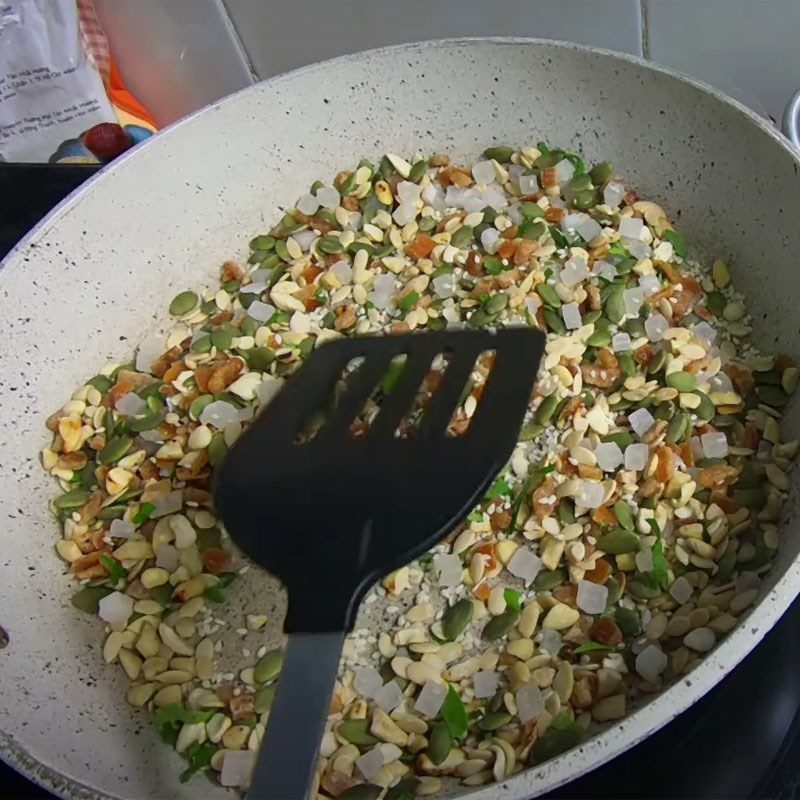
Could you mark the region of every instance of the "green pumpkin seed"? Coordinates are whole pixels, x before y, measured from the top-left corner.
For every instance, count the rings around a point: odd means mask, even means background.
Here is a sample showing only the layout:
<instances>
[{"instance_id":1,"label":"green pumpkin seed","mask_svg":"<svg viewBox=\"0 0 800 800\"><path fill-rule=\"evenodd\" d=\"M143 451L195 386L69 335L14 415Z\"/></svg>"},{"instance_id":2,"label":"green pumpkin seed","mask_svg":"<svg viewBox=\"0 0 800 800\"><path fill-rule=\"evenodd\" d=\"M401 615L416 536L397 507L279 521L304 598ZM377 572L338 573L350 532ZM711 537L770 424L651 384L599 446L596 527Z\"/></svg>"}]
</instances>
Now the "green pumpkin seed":
<instances>
[{"instance_id":1,"label":"green pumpkin seed","mask_svg":"<svg viewBox=\"0 0 800 800\"><path fill-rule=\"evenodd\" d=\"M452 746L452 741L448 727L445 722L439 722L433 728L429 737L427 753L428 757L434 765L438 765L444 762L450 751Z\"/></svg>"},{"instance_id":2,"label":"green pumpkin seed","mask_svg":"<svg viewBox=\"0 0 800 800\"><path fill-rule=\"evenodd\" d=\"M281 239L276 242L275 251L276 254L282 261L287 263L291 261L291 257L288 252L285 241Z\"/></svg>"},{"instance_id":3,"label":"green pumpkin seed","mask_svg":"<svg viewBox=\"0 0 800 800\"><path fill-rule=\"evenodd\" d=\"M659 403L654 412L654 416L656 419L669 422L675 414L675 407L668 401L663 401L665 402Z\"/></svg>"},{"instance_id":4,"label":"green pumpkin seed","mask_svg":"<svg viewBox=\"0 0 800 800\"><path fill-rule=\"evenodd\" d=\"M547 761L577 746L582 740L584 734L583 729L576 723L572 722L565 727L555 727L551 725L541 737L537 739L530 753L530 764L535 765Z\"/></svg>"},{"instance_id":5,"label":"green pumpkin seed","mask_svg":"<svg viewBox=\"0 0 800 800\"><path fill-rule=\"evenodd\" d=\"M575 175L567 184L567 190L574 193L586 190L593 189L591 176L585 173Z\"/></svg>"},{"instance_id":6,"label":"green pumpkin seed","mask_svg":"<svg viewBox=\"0 0 800 800\"><path fill-rule=\"evenodd\" d=\"M625 529L631 531L635 530L635 524L633 512L629 504L623 500L618 500L614 505L613 509L616 517L621 526Z\"/></svg>"},{"instance_id":7,"label":"green pumpkin seed","mask_svg":"<svg viewBox=\"0 0 800 800\"><path fill-rule=\"evenodd\" d=\"M520 204L519 209L523 219L528 220L541 218L545 216L545 212L543 208L536 203L532 202L524 202Z\"/></svg>"},{"instance_id":8,"label":"green pumpkin seed","mask_svg":"<svg viewBox=\"0 0 800 800\"><path fill-rule=\"evenodd\" d=\"M657 587L639 580L636 578L627 581L626 590L637 599L642 600L647 600L655 598L661 594L661 590Z\"/></svg>"},{"instance_id":9,"label":"green pumpkin seed","mask_svg":"<svg viewBox=\"0 0 800 800\"><path fill-rule=\"evenodd\" d=\"M318 240L317 245L319 249L328 254L335 254L343 252L344 247L337 236L330 235L324 236Z\"/></svg>"},{"instance_id":10,"label":"green pumpkin seed","mask_svg":"<svg viewBox=\"0 0 800 800\"><path fill-rule=\"evenodd\" d=\"M667 359L667 355L666 351L662 350L656 353L647 368L647 373L650 375L654 375L662 370L665 365Z\"/></svg>"},{"instance_id":11,"label":"green pumpkin seed","mask_svg":"<svg viewBox=\"0 0 800 800\"><path fill-rule=\"evenodd\" d=\"M716 412L714 405L708 396L702 392L698 391L693 392L700 398L700 403L697 408L693 410L693 412L700 422L705 422L711 421L714 417Z\"/></svg>"},{"instance_id":12,"label":"green pumpkin seed","mask_svg":"<svg viewBox=\"0 0 800 800\"><path fill-rule=\"evenodd\" d=\"M175 296L171 302L169 308L170 314L174 316L182 316L189 313L198 305L199 299L198 295L192 291L185 291Z\"/></svg>"},{"instance_id":13,"label":"green pumpkin seed","mask_svg":"<svg viewBox=\"0 0 800 800\"><path fill-rule=\"evenodd\" d=\"M128 451L133 443L133 438L123 435L109 440L97 458L98 463L102 465L106 465L114 463L120 460Z\"/></svg>"},{"instance_id":14,"label":"green pumpkin seed","mask_svg":"<svg viewBox=\"0 0 800 800\"><path fill-rule=\"evenodd\" d=\"M493 315L498 313L507 307L509 300L508 294L504 292L499 292L499 293L492 295L487 301L485 305L485 309L488 313Z\"/></svg>"},{"instance_id":15,"label":"green pumpkin seed","mask_svg":"<svg viewBox=\"0 0 800 800\"><path fill-rule=\"evenodd\" d=\"M210 394L205 394L195 399L189 406L189 417L194 420L199 420L200 417L204 408L211 403L214 402L214 397Z\"/></svg>"},{"instance_id":16,"label":"green pumpkin seed","mask_svg":"<svg viewBox=\"0 0 800 800\"><path fill-rule=\"evenodd\" d=\"M347 196L356 188L356 175L355 171L349 174L341 183L338 187L337 187L341 196Z\"/></svg>"},{"instance_id":17,"label":"green pumpkin seed","mask_svg":"<svg viewBox=\"0 0 800 800\"><path fill-rule=\"evenodd\" d=\"M472 620L474 611L474 607L472 601L468 599L463 599L458 601L447 609L442 618L441 625L442 632L447 640L452 641L456 639Z\"/></svg>"},{"instance_id":18,"label":"green pumpkin seed","mask_svg":"<svg viewBox=\"0 0 800 800\"><path fill-rule=\"evenodd\" d=\"M730 545L717 563L719 568L715 579L722 584L729 580L737 561L737 553Z\"/></svg>"},{"instance_id":19,"label":"green pumpkin seed","mask_svg":"<svg viewBox=\"0 0 800 800\"><path fill-rule=\"evenodd\" d=\"M560 335L566 335L566 326L560 314L549 308L545 308L544 313L545 321L549 330Z\"/></svg>"},{"instance_id":20,"label":"green pumpkin seed","mask_svg":"<svg viewBox=\"0 0 800 800\"><path fill-rule=\"evenodd\" d=\"M492 641L501 638L511 631L517 624L520 618L520 612L510 609L494 617L487 623L482 632L482 638L487 641Z\"/></svg>"},{"instance_id":21,"label":"green pumpkin seed","mask_svg":"<svg viewBox=\"0 0 800 800\"><path fill-rule=\"evenodd\" d=\"M252 250L256 250L269 251L273 250L276 244L276 240L272 237L268 235L259 235L250 241L249 245Z\"/></svg>"},{"instance_id":22,"label":"green pumpkin seed","mask_svg":"<svg viewBox=\"0 0 800 800\"><path fill-rule=\"evenodd\" d=\"M340 800L377 800L381 793L382 788L373 784L358 784L350 787L338 795Z\"/></svg>"},{"instance_id":23,"label":"green pumpkin seed","mask_svg":"<svg viewBox=\"0 0 800 800\"><path fill-rule=\"evenodd\" d=\"M619 527L600 537L597 542L597 548L606 553L616 555L630 553L638 550L640 541L639 536L631 530Z\"/></svg>"},{"instance_id":24,"label":"green pumpkin seed","mask_svg":"<svg viewBox=\"0 0 800 800\"><path fill-rule=\"evenodd\" d=\"M164 414L160 412L151 412L141 417L129 421L128 427L131 432L138 433L153 430L164 421Z\"/></svg>"},{"instance_id":25,"label":"green pumpkin seed","mask_svg":"<svg viewBox=\"0 0 800 800\"><path fill-rule=\"evenodd\" d=\"M597 323L602 315L602 309L595 309L586 313L583 318L583 323L586 325L593 323ZM607 326L605 328L607 331Z\"/></svg>"},{"instance_id":26,"label":"green pumpkin seed","mask_svg":"<svg viewBox=\"0 0 800 800\"><path fill-rule=\"evenodd\" d=\"M84 613L97 614L99 610L99 602L114 591L111 587L101 586L86 586L71 597L71 604L76 608Z\"/></svg>"},{"instance_id":27,"label":"green pumpkin seed","mask_svg":"<svg viewBox=\"0 0 800 800\"><path fill-rule=\"evenodd\" d=\"M274 351L266 346L249 349L248 354L248 363L251 369L257 371L266 371L276 357Z\"/></svg>"},{"instance_id":28,"label":"green pumpkin seed","mask_svg":"<svg viewBox=\"0 0 800 800\"><path fill-rule=\"evenodd\" d=\"M254 712L259 715L270 711L273 703L276 690L276 684L270 684L272 685L263 686L256 694L254 702Z\"/></svg>"},{"instance_id":29,"label":"green pumpkin seed","mask_svg":"<svg viewBox=\"0 0 800 800\"><path fill-rule=\"evenodd\" d=\"M759 401L775 408L783 408L789 403L789 396L779 387L769 384L765 384L756 386L756 393Z\"/></svg>"},{"instance_id":30,"label":"green pumpkin seed","mask_svg":"<svg viewBox=\"0 0 800 800\"><path fill-rule=\"evenodd\" d=\"M766 492L761 488L741 488L735 487L732 493L734 501L754 512L762 510L766 502Z\"/></svg>"},{"instance_id":31,"label":"green pumpkin seed","mask_svg":"<svg viewBox=\"0 0 800 800\"><path fill-rule=\"evenodd\" d=\"M564 156L563 151L555 149L543 154L534 162L534 166L539 170L546 169L553 167L562 160Z\"/></svg>"},{"instance_id":32,"label":"green pumpkin seed","mask_svg":"<svg viewBox=\"0 0 800 800\"><path fill-rule=\"evenodd\" d=\"M603 328L597 329L586 339L586 344L593 347L607 347L611 342L612 337L609 331Z\"/></svg>"},{"instance_id":33,"label":"green pumpkin seed","mask_svg":"<svg viewBox=\"0 0 800 800\"><path fill-rule=\"evenodd\" d=\"M213 345L219 350L229 350L232 344L233 339L240 332L231 326L226 325L210 333L210 338Z\"/></svg>"},{"instance_id":34,"label":"green pumpkin seed","mask_svg":"<svg viewBox=\"0 0 800 800\"><path fill-rule=\"evenodd\" d=\"M433 230L437 227L437 221L433 217L427 216L420 219L418 226L419 231L427 233Z\"/></svg>"},{"instance_id":35,"label":"green pumpkin seed","mask_svg":"<svg viewBox=\"0 0 800 800\"><path fill-rule=\"evenodd\" d=\"M487 160L494 160L501 164L510 162L514 152L513 148L506 146L494 146L486 149L483 154Z\"/></svg>"},{"instance_id":36,"label":"green pumpkin seed","mask_svg":"<svg viewBox=\"0 0 800 800\"><path fill-rule=\"evenodd\" d=\"M590 174L593 183L598 186L601 186L607 183L611 177L613 170L612 165L607 162L600 162L591 169Z\"/></svg>"},{"instance_id":37,"label":"green pumpkin seed","mask_svg":"<svg viewBox=\"0 0 800 800\"><path fill-rule=\"evenodd\" d=\"M669 422L666 431L665 441L670 444L678 443L684 436L687 430L687 425L691 425L688 415L682 412L677 412Z\"/></svg>"},{"instance_id":38,"label":"green pumpkin seed","mask_svg":"<svg viewBox=\"0 0 800 800\"><path fill-rule=\"evenodd\" d=\"M624 259L617 264L615 268L618 275L623 276L631 273L637 262L636 258L631 258L629 259ZM631 321L639 322L643 329L643 324L640 320L636 319Z\"/></svg>"},{"instance_id":39,"label":"green pumpkin seed","mask_svg":"<svg viewBox=\"0 0 800 800\"><path fill-rule=\"evenodd\" d=\"M541 425L547 424L552 418L559 403L559 399L554 393L544 398L534 413L534 420Z\"/></svg>"},{"instance_id":40,"label":"green pumpkin seed","mask_svg":"<svg viewBox=\"0 0 800 800\"><path fill-rule=\"evenodd\" d=\"M240 324L241 333L245 336L254 336L260 326L260 323L252 317L245 317Z\"/></svg>"},{"instance_id":41,"label":"green pumpkin seed","mask_svg":"<svg viewBox=\"0 0 800 800\"><path fill-rule=\"evenodd\" d=\"M626 636L635 637L640 635L642 630L640 618L636 612L630 609L623 607L618 607L614 613L614 618L622 633Z\"/></svg>"},{"instance_id":42,"label":"green pumpkin seed","mask_svg":"<svg viewBox=\"0 0 800 800\"><path fill-rule=\"evenodd\" d=\"M190 348L192 352L201 354L209 352L212 347L211 335L203 335L197 339L192 343Z\"/></svg>"},{"instance_id":43,"label":"green pumpkin seed","mask_svg":"<svg viewBox=\"0 0 800 800\"><path fill-rule=\"evenodd\" d=\"M113 383L109 378L103 375L97 375L90 379L86 384L95 388L103 394L104 394L112 387Z\"/></svg>"},{"instance_id":44,"label":"green pumpkin seed","mask_svg":"<svg viewBox=\"0 0 800 800\"><path fill-rule=\"evenodd\" d=\"M212 467L216 467L220 465L226 456L228 448L223 436L222 432L218 432L213 435L208 447L208 456Z\"/></svg>"},{"instance_id":45,"label":"green pumpkin seed","mask_svg":"<svg viewBox=\"0 0 800 800\"><path fill-rule=\"evenodd\" d=\"M474 311L469 318L468 323L471 327L481 327L487 325L493 321L493 316L483 309L478 308Z\"/></svg>"},{"instance_id":46,"label":"green pumpkin seed","mask_svg":"<svg viewBox=\"0 0 800 800\"><path fill-rule=\"evenodd\" d=\"M342 722L336 731L347 741L355 745L364 746L372 745L377 743L378 739L369 732L369 721L365 719L355 719Z\"/></svg>"},{"instance_id":47,"label":"green pumpkin seed","mask_svg":"<svg viewBox=\"0 0 800 800\"><path fill-rule=\"evenodd\" d=\"M415 800L421 782L414 778L406 778L401 780L387 791L384 800Z\"/></svg>"},{"instance_id":48,"label":"green pumpkin seed","mask_svg":"<svg viewBox=\"0 0 800 800\"><path fill-rule=\"evenodd\" d=\"M626 331L633 339L642 338L646 338L647 336L644 326L644 321L640 318L634 318L627 320L624 326Z\"/></svg>"},{"instance_id":49,"label":"green pumpkin seed","mask_svg":"<svg viewBox=\"0 0 800 800\"><path fill-rule=\"evenodd\" d=\"M510 722L512 718L511 715L506 712L497 712L495 713L486 714L478 723L478 727L484 731L493 731L497 730Z\"/></svg>"},{"instance_id":50,"label":"green pumpkin seed","mask_svg":"<svg viewBox=\"0 0 800 800\"><path fill-rule=\"evenodd\" d=\"M408 180L415 183L419 182L425 174L428 168L428 162L424 159L413 164L409 173Z\"/></svg>"},{"instance_id":51,"label":"green pumpkin seed","mask_svg":"<svg viewBox=\"0 0 800 800\"><path fill-rule=\"evenodd\" d=\"M576 520L574 511L574 507L570 501L566 499L562 499L558 507L557 512L559 520L562 525L573 524Z\"/></svg>"},{"instance_id":52,"label":"green pumpkin seed","mask_svg":"<svg viewBox=\"0 0 800 800\"><path fill-rule=\"evenodd\" d=\"M519 441L530 441L537 438L543 432L543 426L534 421L532 421L525 424L520 431Z\"/></svg>"},{"instance_id":53,"label":"green pumpkin seed","mask_svg":"<svg viewBox=\"0 0 800 800\"><path fill-rule=\"evenodd\" d=\"M622 594L622 587L618 581L611 576L605 584L608 591L606 607L606 613L610 613L611 610L619 600Z\"/></svg>"},{"instance_id":54,"label":"green pumpkin seed","mask_svg":"<svg viewBox=\"0 0 800 800\"><path fill-rule=\"evenodd\" d=\"M626 313L623 295L624 287L620 285L615 287L613 291L608 296L604 305L605 314L612 323L618 324L624 318Z\"/></svg>"},{"instance_id":55,"label":"green pumpkin seed","mask_svg":"<svg viewBox=\"0 0 800 800\"><path fill-rule=\"evenodd\" d=\"M549 284L541 283L536 286L536 291L545 305L551 308L558 309L563 303L553 287Z\"/></svg>"},{"instance_id":56,"label":"green pumpkin seed","mask_svg":"<svg viewBox=\"0 0 800 800\"><path fill-rule=\"evenodd\" d=\"M628 378L633 377L636 373L636 366L633 354L629 352L624 352L617 354L620 369L623 377Z\"/></svg>"},{"instance_id":57,"label":"green pumpkin seed","mask_svg":"<svg viewBox=\"0 0 800 800\"><path fill-rule=\"evenodd\" d=\"M696 377L690 373L680 371L676 371L666 375L665 379L667 386L675 389L680 392L693 392L697 387Z\"/></svg>"},{"instance_id":58,"label":"green pumpkin seed","mask_svg":"<svg viewBox=\"0 0 800 800\"><path fill-rule=\"evenodd\" d=\"M560 569L554 569L552 570L543 570L537 574L533 581L533 587L538 592L547 592L551 591L565 582L567 578L566 570Z\"/></svg>"},{"instance_id":59,"label":"green pumpkin seed","mask_svg":"<svg viewBox=\"0 0 800 800\"><path fill-rule=\"evenodd\" d=\"M623 452L633 441L632 435L626 430L621 430L607 435L601 440L604 442L615 442Z\"/></svg>"},{"instance_id":60,"label":"green pumpkin seed","mask_svg":"<svg viewBox=\"0 0 800 800\"><path fill-rule=\"evenodd\" d=\"M587 189L576 193L573 199L573 205L580 210L587 211L596 205L597 198L596 193L593 189Z\"/></svg>"},{"instance_id":61,"label":"green pumpkin seed","mask_svg":"<svg viewBox=\"0 0 800 800\"><path fill-rule=\"evenodd\" d=\"M707 294L706 303L708 310L717 316L721 315L724 309L727 304L727 300L722 292L713 291Z\"/></svg>"},{"instance_id":62,"label":"green pumpkin seed","mask_svg":"<svg viewBox=\"0 0 800 800\"><path fill-rule=\"evenodd\" d=\"M463 249L465 248L474 241L474 229L468 226L462 226L453 233L451 237L450 243L454 248Z\"/></svg>"},{"instance_id":63,"label":"green pumpkin seed","mask_svg":"<svg viewBox=\"0 0 800 800\"><path fill-rule=\"evenodd\" d=\"M257 663L254 669L253 676L255 681L259 684L265 683L273 680L277 677L281 670L283 662L283 652L279 649L275 649L264 655Z\"/></svg>"},{"instance_id":64,"label":"green pumpkin seed","mask_svg":"<svg viewBox=\"0 0 800 800\"><path fill-rule=\"evenodd\" d=\"M212 528L208 529L201 529L197 531L196 546L201 552L210 548L217 548L221 546L221 534L219 528Z\"/></svg>"},{"instance_id":65,"label":"green pumpkin seed","mask_svg":"<svg viewBox=\"0 0 800 800\"><path fill-rule=\"evenodd\" d=\"M53 501L54 506L59 509L64 510L76 508L84 505L89 500L91 495L88 491L81 489L75 489L62 494Z\"/></svg>"}]
</instances>

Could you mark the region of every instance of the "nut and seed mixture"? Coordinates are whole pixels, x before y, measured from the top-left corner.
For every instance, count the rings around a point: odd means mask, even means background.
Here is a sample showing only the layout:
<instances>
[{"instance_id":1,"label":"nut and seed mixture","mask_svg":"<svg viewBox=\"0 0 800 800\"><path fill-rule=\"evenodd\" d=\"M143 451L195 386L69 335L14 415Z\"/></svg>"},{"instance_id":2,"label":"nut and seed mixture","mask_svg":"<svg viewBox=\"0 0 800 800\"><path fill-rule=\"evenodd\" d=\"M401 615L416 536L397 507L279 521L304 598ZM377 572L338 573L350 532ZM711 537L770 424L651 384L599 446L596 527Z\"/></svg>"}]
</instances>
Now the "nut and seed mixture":
<instances>
[{"instance_id":1,"label":"nut and seed mixture","mask_svg":"<svg viewBox=\"0 0 800 800\"><path fill-rule=\"evenodd\" d=\"M800 377L792 358L761 356L748 342L750 320L721 260L707 274L687 258L687 244L658 205L640 198L603 162L588 171L579 156L540 144L532 148L491 147L471 169L442 156L406 160L394 154L337 175L331 186L317 181L272 230L251 240L248 264L223 263L219 288L183 291L171 301L172 328L144 339L132 363L106 366L47 421L54 438L42 461L64 490L51 504L64 534L55 547L79 585L71 603L105 624L104 659L128 675L127 702L153 710L158 731L189 761L182 781L203 770L224 786L245 787L270 712L282 651L258 643L269 620L264 613L226 621L224 605L247 566L234 554L214 512L211 475L245 426L316 345L338 336L471 326L535 325L547 332L546 353L518 445L506 468L477 507L445 543L375 586L362 608L380 609L381 627L359 625L348 638L321 748L315 791L320 798L408 798L438 793L447 780L473 786L504 778L574 747L599 724L624 718L635 702L691 670L752 604L779 545L778 520L798 442L781 442L779 419ZM482 360L451 424L456 433L467 427L491 361ZM226 671L220 630L231 624L248 644ZM390 393L400 370L394 367L380 385ZM434 372L423 389L435 392Z\"/></svg>"}]
</instances>

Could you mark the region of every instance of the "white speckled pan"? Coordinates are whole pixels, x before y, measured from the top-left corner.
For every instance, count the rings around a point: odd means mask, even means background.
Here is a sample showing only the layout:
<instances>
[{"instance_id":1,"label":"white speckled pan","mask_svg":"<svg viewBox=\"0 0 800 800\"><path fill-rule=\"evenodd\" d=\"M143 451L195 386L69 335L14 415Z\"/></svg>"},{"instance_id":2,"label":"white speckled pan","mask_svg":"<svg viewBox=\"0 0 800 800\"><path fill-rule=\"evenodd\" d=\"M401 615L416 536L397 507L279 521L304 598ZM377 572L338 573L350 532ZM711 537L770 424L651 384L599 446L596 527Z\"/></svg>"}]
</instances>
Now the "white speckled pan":
<instances>
[{"instance_id":1,"label":"white speckled pan","mask_svg":"<svg viewBox=\"0 0 800 800\"><path fill-rule=\"evenodd\" d=\"M179 786L179 758L160 742L147 714L130 712L123 699L126 681L118 669L102 666L100 631L68 604L69 582L52 550L57 530L46 508L56 488L37 463L46 441L44 421L83 380L109 359L126 359L177 290L209 281L224 258L244 256L248 240L318 177L328 175L368 154L448 151L470 159L492 142L521 144L546 139L582 151L588 161L610 160L648 197L663 203L693 243L730 259L736 283L748 295L759 327L756 338L770 350L799 354L800 167L797 155L766 122L711 89L636 59L569 45L511 39L428 42L347 56L270 80L203 110L118 161L65 202L20 244L3 264L0 281L0 385L3 444L0 459L0 622L11 641L0 653L0 756L61 796L72 798L171 798L223 797L223 791L202 780ZM690 675L619 724L554 761L473 793L474 798L523 798L546 791L622 752L691 705L741 660L775 622L800 589L800 537L791 518L785 521L782 552L757 604L738 628ZM800 432L796 403L786 419L790 437ZM265 588L279 612L283 599L272 581Z\"/></svg>"}]
</instances>

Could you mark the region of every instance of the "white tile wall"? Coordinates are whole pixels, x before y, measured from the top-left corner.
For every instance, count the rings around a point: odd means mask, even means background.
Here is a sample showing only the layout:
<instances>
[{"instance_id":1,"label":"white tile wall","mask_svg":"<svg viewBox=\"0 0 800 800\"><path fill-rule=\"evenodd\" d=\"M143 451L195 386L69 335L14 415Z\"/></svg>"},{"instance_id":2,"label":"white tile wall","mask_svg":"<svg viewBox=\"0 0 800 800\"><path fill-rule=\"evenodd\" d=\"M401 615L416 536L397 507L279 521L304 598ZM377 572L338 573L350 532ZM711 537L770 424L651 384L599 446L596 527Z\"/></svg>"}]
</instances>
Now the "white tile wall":
<instances>
[{"instance_id":1,"label":"white tile wall","mask_svg":"<svg viewBox=\"0 0 800 800\"><path fill-rule=\"evenodd\" d=\"M640 3L636 0L266 0L223 0L258 75L262 79L295 67L349 52L416 40L483 35L532 36L586 43L641 55Z\"/></svg>"},{"instance_id":2,"label":"white tile wall","mask_svg":"<svg viewBox=\"0 0 800 800\"><path fill-rule=\"evenodd\" d=\"M791 95L800 88L800 0L646 0L647 43L650 57L654 60L673 67L708 82L740 100L755 110L779 120Z\"/></svg>"},{"instance_id":3,"label":"white tile wall","mask_svg":"<svg viewBox=\"0 0 800 800\"><path fill-rule=\"evenodd\" d=\"M95 6L128 89L150 110L159 125L164 126L221 97L249 85L253 80L246 61L220 0L94 0Z\"/></svg>"}]
</instances>

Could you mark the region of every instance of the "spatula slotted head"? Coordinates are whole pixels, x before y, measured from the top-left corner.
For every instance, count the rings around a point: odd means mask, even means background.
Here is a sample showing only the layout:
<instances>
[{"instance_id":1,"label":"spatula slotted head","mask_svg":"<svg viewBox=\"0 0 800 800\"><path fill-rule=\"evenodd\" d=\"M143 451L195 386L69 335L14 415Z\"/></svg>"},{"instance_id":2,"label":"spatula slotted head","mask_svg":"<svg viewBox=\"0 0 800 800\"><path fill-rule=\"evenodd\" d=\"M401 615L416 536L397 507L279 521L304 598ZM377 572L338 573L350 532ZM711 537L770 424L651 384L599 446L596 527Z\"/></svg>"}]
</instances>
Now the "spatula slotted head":
<instances>
[{"instance_id":1,"label":"spatula slotted head","mask_svg":"<svg viewBox=\"0 0 800 800\"><path fill-rule=\"evenodd\" d=\"M250 558L283 581L289 591L289 608L285 625L287 632L317 632L351 630L359 601L374 581L418 556L444 537L473 507L510 456L528 403L544 345L544 336L534 329L519 327L490 332L466 331L340 339L318 348L231 449L220 471L216 495L218 509L232 538ZM480 355L492 351L489 373L466 431L456 436L448 426ZM438 355L447 359L445 370L422 409L417 430L404 437L397 435ZM353 426L371 396L401 355L405 357L402 369L368 425ZM325 420L310 438L302 432L322 411ZM358 368L348 369L355 359L361 360Z\"/></svg>"}]
</instances>

